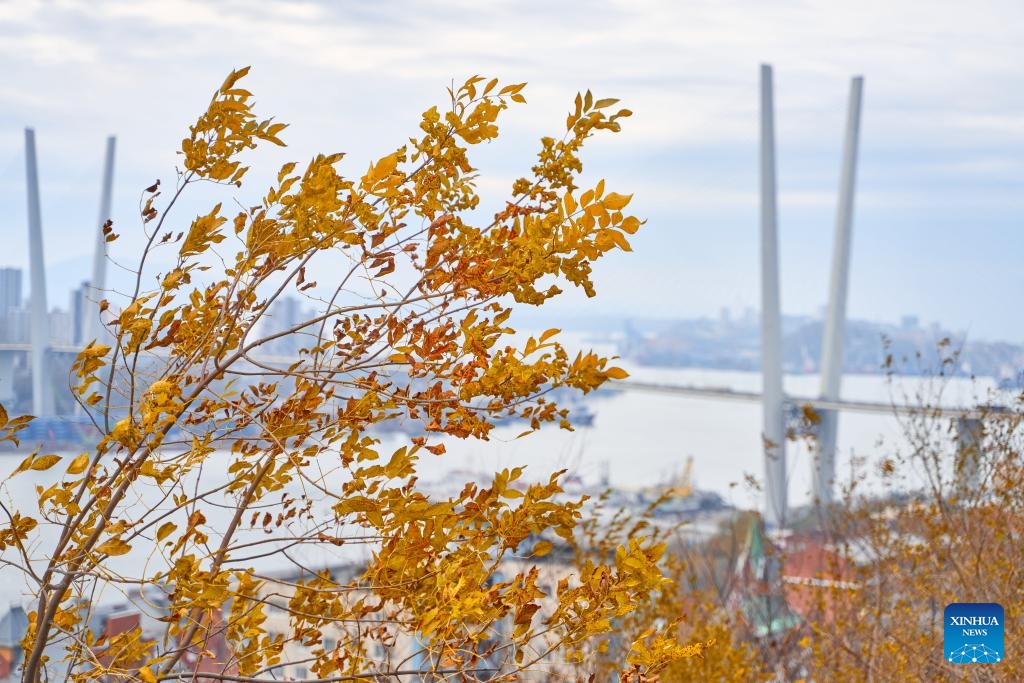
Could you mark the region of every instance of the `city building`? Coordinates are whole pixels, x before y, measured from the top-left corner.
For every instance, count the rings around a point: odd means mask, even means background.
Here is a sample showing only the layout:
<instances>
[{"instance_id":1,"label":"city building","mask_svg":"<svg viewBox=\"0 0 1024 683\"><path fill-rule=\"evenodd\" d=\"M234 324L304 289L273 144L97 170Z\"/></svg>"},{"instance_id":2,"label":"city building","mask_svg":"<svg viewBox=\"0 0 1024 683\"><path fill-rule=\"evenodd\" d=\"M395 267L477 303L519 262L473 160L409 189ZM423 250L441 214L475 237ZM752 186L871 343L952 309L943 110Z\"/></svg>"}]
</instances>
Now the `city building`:
<instances>
[{"instance_id":1,"label":"city building","mask_svg":"<svg viewBox=\"0 0 1024 683\"><path fill-rule=\"evenodd\" d=\"M92 289L88 281L82 281L81 285L70 292L69 310L71 315L72 333L70 343L79 345L86 343L88 316L96 313L95 307L90 298L92 294Z\"/></svg>"},{"instance_id":2,"label":"city building","mask_svg":"<svg viewBox=\"0 0 1024 683\"><path fill-rule=\"evenodd\" d=\"M15 325L19 320L22 307L22 271L17 268L3 266L0 270L0 343L20 341L17 337Z\"/></svg>"}]
</instances>

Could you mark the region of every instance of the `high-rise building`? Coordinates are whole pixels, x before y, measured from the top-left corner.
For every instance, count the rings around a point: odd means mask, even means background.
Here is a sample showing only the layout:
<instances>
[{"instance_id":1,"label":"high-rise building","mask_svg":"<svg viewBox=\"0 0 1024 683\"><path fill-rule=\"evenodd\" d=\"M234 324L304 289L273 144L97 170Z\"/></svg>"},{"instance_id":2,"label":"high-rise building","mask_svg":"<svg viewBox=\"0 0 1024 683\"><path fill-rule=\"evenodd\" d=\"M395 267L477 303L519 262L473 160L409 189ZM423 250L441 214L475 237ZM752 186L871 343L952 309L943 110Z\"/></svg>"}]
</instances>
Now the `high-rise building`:
<instances>
[{"instance_id":1,"label":"high-rise building","mask_svg":"<svg viewBox=\"0 0 1024 683\"><path fill-rule=\"evenodd\" d=\"M22 307L22 272L20 268L6 267L0 268L0 314Z\"/></svg>"},{"instance_id":2,"label":"high-rise building","mask_svg":"<svg viewBox=\"0 0 1024 683\"><path fill-rule=\"evenodd\" d=\"M0 271L0 342L15 342L16 323L15 318L17 313L22 307L22 273L20 269L11 267L2 267Z\"/></svg>"},{"instance_id":3,"label":"high-rise building","mask_svg":"<svg viewBox=\"0 0 1024 683\"><path fill-rule=\"evenodd\" d=\"M71 337L70 341L74 344L81 344L86 342L88 316L95 313L90 299L91 293L91 287L89 281L83 281L81 286L71 291L70 296L69 309L71 316Z\"/></svg>"},{"instance_id":4,"label":"high-rise building","mask_svg":"<svg viewBox=\"0 0 1024 683\"><path fill-rule=\"evenodd\" d=\"M293 328L313 315L312 311L303 310L301 299L291 296L282 296L271 305L267 313L262 334L272 334ZM306 344L300 336L292 334L284 336L271 345L269 350L279 355L294 355L298 349Z\"/></svg>"},{"instance_id":5,"label":"high-rise building","mask_svg":"<svg viewBox=\"0 0 1024 683\"><path fill-rule=\"evenodd\" d=\"M49 313L50 341L54 344L65 345L73 343L72 341L74 332L72 324L72 314L59 308L53 308Z\"/></svg>"},{"instance_id":6,"label":"high-rise building","mask_svg":"<svg viewBox=\"0 0 1024 683\"><path fill-rule=\"evenodd\" d=\"M28 343L29 337L29 316L27 308L21 307L8 312L5 318L1 321L2 325L0 328L0 339L7 343L23 344Z\"/></svg>"}]
</instances>

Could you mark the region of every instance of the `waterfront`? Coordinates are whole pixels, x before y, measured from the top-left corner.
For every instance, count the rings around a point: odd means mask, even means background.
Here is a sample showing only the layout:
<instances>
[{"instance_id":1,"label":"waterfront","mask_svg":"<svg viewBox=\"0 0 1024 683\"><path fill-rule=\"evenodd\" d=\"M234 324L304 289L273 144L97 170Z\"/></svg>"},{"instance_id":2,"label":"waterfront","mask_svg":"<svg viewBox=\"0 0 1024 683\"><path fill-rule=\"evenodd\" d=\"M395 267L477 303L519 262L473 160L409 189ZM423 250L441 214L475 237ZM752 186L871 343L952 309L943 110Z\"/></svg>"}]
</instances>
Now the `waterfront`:
<instances>
[{"instance_id":1,"label":"waterfront","mask_svg":"<svg viewBox=\"0 0 1024 683\"><path fill-rule=\"evenodd\" d=\"M570 432L551 427L517 440L518 428L500 428L489 443L445 439L447 455L423 461L424 479L443 476L445 469L486 470L526 463L537 472L566 467L590 481L598 479L606 462L612 487L640 487L666 481L682 469L688 455L693 455L695 485L720 493L729 503L742 508L759 507L760 501L743 485L744 475L763 477L761 434L761 404L624 391L592 402L595 418L593 426ZM906 446L899 420L894 415L848 414L840 414L837 472L842 479L849 470L850 456L880 456ZM729 388L739 391L760 391L760 374L751 372L639 367L621 362L630 371L632 379L670 384ZM930 379L896 378L891 382L879 375L844 376L843 398L851 400L904 403L904 391L913 399L920 390L929 393ZM788 446L790 505L806 504L810 487L809 450L797 443ZM942 397L943 406L965 406L986 401L995 383L987 379L953 379L946 384ZM815 396L819 390L817 375L786 376L786 392L792 396Z\"/></svg>"}]
</instances>

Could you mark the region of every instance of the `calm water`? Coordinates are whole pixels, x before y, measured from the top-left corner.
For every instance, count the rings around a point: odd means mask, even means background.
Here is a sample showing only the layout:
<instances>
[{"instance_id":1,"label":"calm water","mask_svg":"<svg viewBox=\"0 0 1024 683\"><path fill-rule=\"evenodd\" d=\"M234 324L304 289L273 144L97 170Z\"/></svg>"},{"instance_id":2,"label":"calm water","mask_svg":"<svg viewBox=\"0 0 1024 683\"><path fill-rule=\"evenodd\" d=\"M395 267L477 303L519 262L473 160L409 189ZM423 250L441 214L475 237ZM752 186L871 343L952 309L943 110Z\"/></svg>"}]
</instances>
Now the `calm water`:
<instances>
[{"instance_id":1,"label":"calm water","mask_svg":"<svg viewBox=\"0 0 1024 683\"><path fill-rule=\"evenodd\" d=\"M759 505L758 499L750 497L741 483L746 473L762 478L761 438L762 416L760 404L636 392L625 392L591 402L596 417L593 426L572 432L549 428L517 440L518 429L503 429L488 443L446 440L447 455L425 463L424 471L441 477L445 468L483 470L526 463L538 471L567 466L587 479L597 479L605 462L614 486L639 487L667 480L680 471L688 455L694 457L693 476L697 486L717 491L741 506ZM906 446L899 420L895 416L849 413L840 415L837 474L848 470L851 455L868 456L885 454ZM761 377L756 373L687 369L641 368L622 363L635 380L760 391ZM892 385L880 376L851 376L844 378L842 397L852 400L905 403L904 393L930 392L925 381L909 378L895 379ZM808 501L811 466L807 449L792 443L787 447L791 504L800 504ZM942 397L943 405L971 405L986 397L994 384L988 381L954 380L945 386ZM815 375L785 377L785 390L791 396L815 396L818 392L819 378Z\"/></svg>"}]
</instances>

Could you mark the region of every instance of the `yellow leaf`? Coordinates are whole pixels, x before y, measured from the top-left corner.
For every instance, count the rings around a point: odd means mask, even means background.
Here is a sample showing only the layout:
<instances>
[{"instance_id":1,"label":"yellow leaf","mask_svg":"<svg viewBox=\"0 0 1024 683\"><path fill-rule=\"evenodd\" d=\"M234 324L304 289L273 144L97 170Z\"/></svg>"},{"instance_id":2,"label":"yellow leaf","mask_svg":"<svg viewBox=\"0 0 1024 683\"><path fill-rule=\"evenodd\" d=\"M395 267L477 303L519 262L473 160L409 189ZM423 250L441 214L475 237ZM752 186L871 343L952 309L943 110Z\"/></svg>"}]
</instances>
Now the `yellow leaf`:
<instances>
[{"instance_id":1,"label":"yellow leaf","mask_svg":"<svg viewBox=\"0 0 1024 683\"><path fill-rule=\"evenodd\" d=\"M620 225L620 229L629 234L635 234L641 225L642 224L640 220L634 216L625 217Z\"/></svg>"},{"instance_id":2,"label":"yellow leaf","mask_svg":"<svg viewBox=\"0 0 1024 683\"><path fill-rule=\"evenodd\" d=\"M553 548L553 544L548 541L540 541L534 546L533 551L533 555L536 557L542 557L547 555L551 552Z\"/></svg>"},{"instance_id":3,"label":"yellow leaf","mask_svg":"<svg viewBox=\"0 0 1024 683\"><path fill-rule=\"evenodd\" d=\"M157 542L161 542L168 536L176 530L177 525L172 522L167 522L159 527L157 534Z\"/></svg>"},{"instance_id":4,"label":"yellow leaf","mask_svg":"<svg viewBox=\"0 0 1024 683\"><path fill-rule=\"evenodd\" d=\"M629 373L623 369L619 367L613 367L608 369L605 373L609 378L619 380L625 379L629 377Z\"/></svg>"},{"instance_id":5,"label":"yellow leaf","mask_svg":"<svg viewBox=\"0 0 1024 683\"><path fill-rule=\"evenodd\" d=\"M249 73L251 66L247 66L240 69L232 71L226 79L221 87L221 91L225 91L230 89L234 86L236 82Z\"/></svg>"},{"instance_id":6,"label":"yellow leaf","mask_svg":"<svg viewBox=\"0 0 1024 683\"><path fill-rule=\"evenodd\" d=\"M89 458L88 454L84 453L75 458L69 465L67 469L67 474L81 474L87 467L89 462Z\"/></svg>"},{"instance_id":7,"label":"yellow leaf","mask_svg":"<svg viewBox=\"0 0 1024 683\"><path fill-rule=\"evenodd\" d=\"M54 465L61 460L60 456L52 454L44 455L37 458L30 464L30 469L38 471L44 471L49 469Z\"/></svg>"},{"instance_id":8,"label":"yellow leaf","mask_svg":"<svg viewBox=\"0 0 1024 683\"><path fill-rule=\"evenodd\" d=\"M571 193L566 193L564 199L564 203L565 211L566 215L571 215L575 212L577 208L577 204L575 199Z\"/></svg>"},{"instance_id":9,"label":"yellow leaf","mask_svg":"<svg viewBox=\"0 0 1024 683\"><path fill-rule=\"evenodd\" d=\"M622 233L611 229L610 236L613 242L622 250L627 252L632 251L631 247Z\"/></svg>"},{"instance_id":10,"label":"yellow leaf","mask_svg":"<svg viewBox=\"0 0 1024 683\"><path fill-rule=\"evenodd\" d=\"M117 556L125 554L131 550L132 546L119 538L113 538L101 544L96 548L96 552L108 555L109 556Z\"/></svg>"},{"instance_id":11,"label":"yellow leaf","mask_svg":"<svg viewBox=\"0 0 1024 683\"><path fill-rule=\"evenodd\" d=\"M35 457L35 453L32 453L23 460L16 469L12 472L12 476L19 473L27 470L30 468Z\"/></svg>"},{"instance_id":12,"label":"yellow leaf","mask_svg":"<svg viewBox=\"0 0 1024 683\"><path fill-rule=\"evenodd\" d=\"M542 333L539 338L539 343L542 344L551 338L559 334L561 330L557 328L551 328Z\"/></svg>"},{"instance_id":13,"label":"yellow leaf","mask_svg":"<svg viewBox=\"0 0 1024 683\"><path fill-rule=\"evenodd\" d=\"M157 677L150 668L147 666L143 667L139 670L139 678L145 683L157 683Z\"/></svg>"},{"instance_id":14,"label":"yellow leaf","mask_svg":"<svg viewBox=\"0 0 1024 683\"><path fill-rule=\"evenodd\" d=\"M391 174L396 170L398 161L398 154L392 154L381 159L375 167L375 179L381 179Z\"/></svg>"},{"instance_id":15,"label":"yellow leaf","mask_svg":"<svg viewBox=\"0 0 1024 683\"><path fill-rule=\"evenodd\" d=\"M183 242L179 252L181 256L185 257L199 254L206 250L211 244L218 243L226 238L216 230L228 220L219 215L222 204L218 203L211 212L194 220Z\"/></svg>"},{"instance_id":16,"label":"yellow leaf","mask_svg":"<svg viewBox=\"0 0 1024 683\"><path fill-rule=\"evenodd\" d=\"M100 358L106 355L110 350L110 346L92 341L78 355L79 359L94 358Z\"/></svg>"},{"instance_id":17,"label":"yellow leaf","mask_svg":"<svg viewBox=\"0 0 1024 683\"><path fill-rule=\"evenodd\" d=\"M611 192L603 200L605 207L611 210L620 210L626 207L629 203L631 201L632 195L624 195L617 193Z\"/></svg>"}]
</instances>

